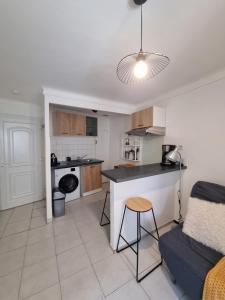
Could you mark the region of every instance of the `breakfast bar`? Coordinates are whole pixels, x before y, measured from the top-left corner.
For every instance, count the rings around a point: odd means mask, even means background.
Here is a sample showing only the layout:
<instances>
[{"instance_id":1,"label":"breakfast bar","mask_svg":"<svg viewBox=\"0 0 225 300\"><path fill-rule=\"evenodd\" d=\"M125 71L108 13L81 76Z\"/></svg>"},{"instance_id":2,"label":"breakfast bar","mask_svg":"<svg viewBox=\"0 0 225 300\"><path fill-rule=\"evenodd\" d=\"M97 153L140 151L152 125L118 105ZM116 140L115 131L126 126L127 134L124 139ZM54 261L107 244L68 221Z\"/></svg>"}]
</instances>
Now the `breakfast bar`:
<instances>
[{"instance_id":1,"label":"breakfast bar","mask_svg":"<svg viewBox=\"0 0 225 300\"><path fill-rule=\"evenodd\" d=\"M113 250L116 249L120 226L125 202L127 198L140 196L148 199L152 202L154 209L158 226L162 226L172 221L176 216L177 207L176 204L177 189L176 185L179 179L179 174L180 170L178 165L170 166L163 166L159 163L155 164L152 164L137 166L130 168L119 168L110 170L102 171L102 175L106 177L110 180L110 244ZM136 237L136 219L135 214L131 211L126 212L125 225L125 232L124 233L129 241L134 241ZM151 219L147 212L142 216L141 223L151 231L154 227ZM186 167L182 165L182 170L186 169Z\"/></svg>"}]
</instances>

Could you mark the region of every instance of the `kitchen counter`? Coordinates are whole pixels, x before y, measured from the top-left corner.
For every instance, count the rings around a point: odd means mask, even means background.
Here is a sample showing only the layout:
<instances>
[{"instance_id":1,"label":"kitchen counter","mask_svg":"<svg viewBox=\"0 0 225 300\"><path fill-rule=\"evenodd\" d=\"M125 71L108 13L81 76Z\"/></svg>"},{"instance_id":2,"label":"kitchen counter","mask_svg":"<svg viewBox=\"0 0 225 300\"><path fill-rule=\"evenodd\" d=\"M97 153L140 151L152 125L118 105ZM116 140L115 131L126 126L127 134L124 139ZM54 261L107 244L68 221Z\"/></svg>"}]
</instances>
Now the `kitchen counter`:
<instances>
[{"instance_id":1,"label":"kitchen counter","mask_svg":"<svg viewBox=\"0 0 225 300\"><path fill-rule=\"evenodd\" d=\"M178 211L177 190L179 186L180 170L179 165L171 166L163 166L159 163L126 168L121 168L103 171L102 170L102 175L110 179L110 244L113 250L116 249L120 227L124 209L126 202L129 197L143 197L150 200L154 208L154 211L158 227L160 227L169 223L178 218ZM130 241L136 240L136 215L131 211L127 210L125 220L126 239ZM153 220L151 214L147 213L142 213L142 225L150 231L154 228ZM183 166L181 175L183 176L183 173L187 167ZM125 246L121 240L121 247Z\"/></svg>"},{"instance_id":2,"label":"kitchen counter","mask_svg":"<svg viewBox=\"0 0 225 300\"><path fill-rule=\"evenodd\" d=\"M154 163L156 164L152 164L137 166L129 168L120 168L109 170L103 171L101 172L104 176L117 183L146 177L164 174L172 172L179 171L179 165L171 166L163 166L159 163ZM182 166L182 170L186 169L187 167L186 166Z\"/></svg>"},{"instance_id":3,"label":"kitchen counter","mask_svg":"<svg viewBox=\"0 0 225 300\"><path fill-rule=\"evenodd\" d=\"M77 160L65 161L61 161L56 165L58 166L53 166L50 168L55 169L69 168L76 167L85 166L87 165L100 164L104 162L103 160L93 159L87 160L83 159L85 160Z\"/></svg>"}]
</instances>

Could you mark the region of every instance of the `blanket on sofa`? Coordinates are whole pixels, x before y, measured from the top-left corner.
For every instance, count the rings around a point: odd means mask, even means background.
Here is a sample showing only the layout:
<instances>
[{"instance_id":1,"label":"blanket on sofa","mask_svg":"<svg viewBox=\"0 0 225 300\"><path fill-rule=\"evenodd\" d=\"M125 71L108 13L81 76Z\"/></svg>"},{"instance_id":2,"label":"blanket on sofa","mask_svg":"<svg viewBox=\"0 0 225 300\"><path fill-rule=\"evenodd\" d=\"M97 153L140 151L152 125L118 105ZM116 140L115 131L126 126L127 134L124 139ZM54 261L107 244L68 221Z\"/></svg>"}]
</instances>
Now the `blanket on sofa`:
<instances>
[{"instance_id":1,"label":"blanket on sofa","mask_svg":"<svg viewBox=\"0 0 225 300\"><path fill-rule=\"evenodd\" d=\"M209 271L205 280L202 300L220 300L225 299L225 257L223 257L216 265L216 266Z\"/></svg>"}]
</instances>

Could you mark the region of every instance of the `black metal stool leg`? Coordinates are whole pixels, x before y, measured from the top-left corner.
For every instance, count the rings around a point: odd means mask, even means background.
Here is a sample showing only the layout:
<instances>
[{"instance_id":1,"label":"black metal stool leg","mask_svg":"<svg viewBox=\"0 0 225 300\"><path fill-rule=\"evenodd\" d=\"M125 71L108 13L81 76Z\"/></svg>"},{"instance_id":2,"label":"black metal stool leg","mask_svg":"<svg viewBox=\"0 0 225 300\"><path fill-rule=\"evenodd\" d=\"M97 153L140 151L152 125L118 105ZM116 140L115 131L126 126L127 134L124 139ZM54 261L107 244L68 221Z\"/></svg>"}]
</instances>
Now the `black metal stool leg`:
<instances>
[{"instance_id":1,"label":"black metal stool leg","mask_svg":"<svg viewBox=\"0 0 225 300\"><path fill-rule=\"evenodd\" d=\"M157 238L150 232L147 230L142 226L141 225L141 219L140 221L141 216L139 211L135 212L137 213L137 240L131 243L128 242L121 234L123 226L125 214L127 207L126 205L125 205L119 234L116 251L118 253L128 248L129 247L136 255L137 256L136 261L136 280L138 283L140 282L161 265L162 265L163 259L162 261L162 256L160 262L148 272L140 278L139 277L139 243L141 239L141 229L142 229L151 236L158 242L159 240L159 235L155 217L153 209L152 208L152 213L155 226L157 234ZM123 240L127 245L119 249L119 245L120 239L121 237ZM132 246L136 244L137 244L136 249L136 251Z\"/></svg>"},{"instance_id":2,"label":"black metal stool leg","mask_svg":"<svg viewBox=\"0 0 225 300\"><path fill-rule=\"evenodd\" d=\"M155 226L158 239L158 242L160 238L157 225L154 212L153 208L152 207L152 213ZM163 258L161 254L160 253L161 259L161 265L163 261Z\"/></svg>"},{"instance_id":3,"label":"black metal stool leg","mask_svg":"<svg viewBox=\"0 0 225 300\"><path fill-rule=\"evenodd\" d=\"M152 213L155 227L158 239L159 241L159 234L157 225L155 217L153 207L152 209Z\"/></svg>"},{"instance_id":4,"label":"black metal stool leg","mask_svg":"<svg viewBox=\"0 0 225 300\"><path fill-rule=\"evenodd\" d=\"M138 282L139 266L139 242L141 239L141 235L140 220L140 212L137 212L137 251L136 249L137 253L136 266L136 281Z\"/></svg>"},{"instance_id":5,"label":"black metal stool leg","mask_svg":"<svg viewBox=\"0 0 225 300\"><path fill-rule=\"evenodd\" d=\"M162 265L163 260L161 255L160 254L161 259L159 263L153 268L143 276L140 279L138 276L139 273L138 268L138 262L137 265L136 276L136 280L138 283L142 281L145 278L151 273L155 270L160 266ZM141 226L140 221L140 216L139 219L139 225L141 231L141 227L143 229L155 239L158 241L159 241L159 236L158 229L154 213L153 208L152 209L152 213L155 226L157 234L158 239L152 234L143 227ZM137 257L137 262L139 258L139 250L138 248Z\"/></svg>"},{"instance_id":6,"label":"black metal stool leg","mask_svg":"<svg viewBox=\"0 0 225 300\"><path fill-rule=\"evenodd\" d=\"M126 205L125 205L122 219L120 230L117 244L117 248L116 251L119 252L119 245L122 229L124 220L126 209Z\"/></svg>"},{"instance_id":7,"label":"black metal stool leg","mask_svg":"<svg viewBox=\"0 0 225 300\"><path fill-rule=\"evenodd\" d=\"M109 191L107 191L106 194L105 198L104 203L103 209L101 217L100 226L102 226L109 225L110 224L110 220L106 214L105 213L105 209L108 193L109 195ZM105 218L109 221L105 223L101 222L103 221L103 216L105 216Z\"/></svg>"}]
</instances>

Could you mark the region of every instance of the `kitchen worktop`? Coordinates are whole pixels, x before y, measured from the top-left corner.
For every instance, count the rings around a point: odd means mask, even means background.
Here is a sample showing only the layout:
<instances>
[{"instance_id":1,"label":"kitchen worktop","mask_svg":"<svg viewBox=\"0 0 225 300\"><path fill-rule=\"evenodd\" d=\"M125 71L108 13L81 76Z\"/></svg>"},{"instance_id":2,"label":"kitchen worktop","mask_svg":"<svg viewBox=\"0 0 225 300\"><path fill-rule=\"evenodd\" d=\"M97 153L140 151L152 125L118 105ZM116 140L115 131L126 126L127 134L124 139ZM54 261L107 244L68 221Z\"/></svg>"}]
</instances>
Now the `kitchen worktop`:
<instances>
[{"instance_id":1,"label":"kitchen worktop","mask_svg":"<svg viewBox=\"0 0 225 300\"><path fill-rule=\"evenodd\" d=\"M100 164L104 162L103 160L93 159L88 160L84 159L82 160L77 160L65 161L61 161L55 166L50 167L53 169L59 169L66 168L77 167L91 165L96 164Z\"/></svg>"},{"instance_id":2,"label":"kitchen worktop","mask_svg":"<svg viewBox=\"0 0 225 300\"><path fill-rule=\"evenodd\" d=\"M179 171L179 165L169 166L163 166L159 163L154 163L156 164L150 164L137 166L130 168L120 168L102 171L102 175L117 183L122 182L128 181L141 178L163 174L176 171ZM186 169L187 167L182 165L182 169Z\"/></svg>"}]
</instances>

